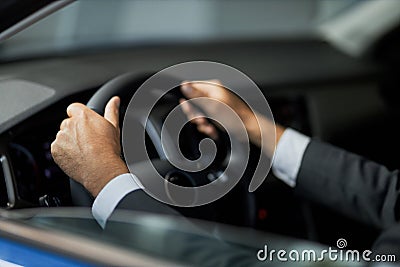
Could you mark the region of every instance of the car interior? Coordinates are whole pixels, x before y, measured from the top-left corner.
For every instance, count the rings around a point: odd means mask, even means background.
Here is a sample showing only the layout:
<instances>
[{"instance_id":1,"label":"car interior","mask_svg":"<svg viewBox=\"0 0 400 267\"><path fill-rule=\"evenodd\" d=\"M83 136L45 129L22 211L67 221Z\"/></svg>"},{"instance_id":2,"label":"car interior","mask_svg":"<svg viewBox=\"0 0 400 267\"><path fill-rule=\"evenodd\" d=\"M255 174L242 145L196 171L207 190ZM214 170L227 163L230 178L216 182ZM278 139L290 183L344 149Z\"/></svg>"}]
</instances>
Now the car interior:
<instances>
[{"instance_id":1,"label":"car interior","mask_svg":"<svg viewBox=\"0 0 400 267\"><path fill-rule=\"evenodd\" d=\"M92 29L110 6L103 2L96 8L88 1L77 7L68 7L72 13L76 8L76 21L83 29L72 34L80 40L80 45L71 49L64 43L53 50L45 46L42 51L35 50L35 42L48 42L46 35L40 32L41 28L49 29L57 16L68 22L68 14L62 17L63 9L20 33L0 45L0 208L13 210L46 207L90 206L90 202L81 201L74 194L74 185L53 161L50 148L62 120L66 118L66 107L73 102L87 103L104 84L125 73L129 73L129 88L138 88L148 77L169 66L190 61L209 61L223 63L242 71L256 83L267 99L277 123L297 130L312 137L346 149L382 164L393 170L399 167L398 156L400 131L396 125L400 118L399 100L400 19L383 29L367 47L356 52L321 34L303 34L301 30L279 35L240 34L233 32L225 38L208 38L200 35L193 37L183 31L182 36L189 35L186 39L177 34L169 39L151 38L152 30L144 40L105 43L96 37L107 32L105 22ZM257 160L250 160L245 173L233 190L216 202L195 208L176 208L186 216L213 222L250 228L265 232L332 245L341 237L352 236L348 248L369 249L380 231L343 215L337 210L332 210L297 195L295 190L276 178L272 172L258 189L250 194L247 189ZM251 19L252 12L262 8L274 10L276 2L250 1L249 7L243 9L237 2L201 3L189 0L184 6L189 11L214 8L223 13L220 23L228 24L248 18L248 27L241 30L246 33L257 30L257 19ZM180 93L176 87L156 105L149 119L156 129L160 129L166 116L179 103ZM180 134L180 148L186 157L194 159L199 156L199 142L206 137L197 131L196 126L188 124ZM372 1L337 1L343 4L321 24L331 24L365 8ZM146 144L150 158L156 160L163 159L158 132L146 130ZM280 12L289 12L298 7L307 16L325 1L309 1L301 8L292 1L283 1L287 7ZM135 90L125 90L121 95L121 120ZM216 165L224 160L229 143L220 142ZM200 183L196 178L178 176L174 180L177 184ZM131 25L140 33L161 21ZM251 159L256 159L261 152L256 146L251 146ZM116 20L123 7L116 8L107 16ZM135 2L138 9L146 5L140 1L121 1L120 5ZM85 34L92 39L90 44L84 41ZM25 53L31 39L31 53ZM92 16L96 22L84 24ZM90 15L92 10L100 15ZM59 29L66 26L60 22ZM172 1L176 7L179 1Z\"/></svg>"}]
</instances>

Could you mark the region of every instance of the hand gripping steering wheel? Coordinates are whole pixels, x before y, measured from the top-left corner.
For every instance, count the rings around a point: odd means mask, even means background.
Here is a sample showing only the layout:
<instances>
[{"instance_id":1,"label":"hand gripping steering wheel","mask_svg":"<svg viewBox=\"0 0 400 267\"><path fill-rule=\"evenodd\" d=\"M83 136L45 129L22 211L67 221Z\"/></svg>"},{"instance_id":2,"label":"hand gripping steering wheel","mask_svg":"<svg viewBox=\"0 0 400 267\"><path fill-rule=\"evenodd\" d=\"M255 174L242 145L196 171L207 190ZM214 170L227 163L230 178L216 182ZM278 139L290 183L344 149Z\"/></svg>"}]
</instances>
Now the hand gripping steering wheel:
<instances>
[{"instance_id":1,"label":"hand gripping steering wheel","mask_svg":"<svg viewBox=\"0 0 400 267\"><path fill-rule=\"evenodd\" d=\"M250 226L254 224L255 218L255 203L254 196L247 191L248 183L245 179L241 179L241 181L227 194L215 202L201 206L189 208L174 207L186 216L194 217L227 223ZM182 170L177 168L163 155L160 137L160 124L162 124L164 112L152 112L152 118L140 118L137 120L143 122L151 120L152 129L146 129L146 132L159 153L158 157L151 159L151 163L157 170L160 175L170 182L177 185L188 187L194 187L205 184L210 182L210 177L215 177L217 173L223 171L224 167L224 159L227 155L226 150L226 143L222 142L217 144L218 152L216 159L210 168L195 173ZM123 106L130 99L145 79L133 73L126 73L115 78L104 84L91 98L88 102L87 106L101 115L103 115L106 104L113 96L121 96L121 118L124 114ZM91 206L94 199L82 185L70 179L71 197L74 206ZM170 109L174 107L179 103L179 99L183 97L180 93L179 88L175 88L168 92L163 98L162 109ZM148 167L148 162L135 162L134 168L136 177L147 177L152 174ZM193 133L199 140L203 138L202 134L195 129ZM159 107L156 105L154 109L156 111ZM181 82L177 80L177 85ZM166 188L168 192L168 185Z\"/></svg>"}]
</instances>

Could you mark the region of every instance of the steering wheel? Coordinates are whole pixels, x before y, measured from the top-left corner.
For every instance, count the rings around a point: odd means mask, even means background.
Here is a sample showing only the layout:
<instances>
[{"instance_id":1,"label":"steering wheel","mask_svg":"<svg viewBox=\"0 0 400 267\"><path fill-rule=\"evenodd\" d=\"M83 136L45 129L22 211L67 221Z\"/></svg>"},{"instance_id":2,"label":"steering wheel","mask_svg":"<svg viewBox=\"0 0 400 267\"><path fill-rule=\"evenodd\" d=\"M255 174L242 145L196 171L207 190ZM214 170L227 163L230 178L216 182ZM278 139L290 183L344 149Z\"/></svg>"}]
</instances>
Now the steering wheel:
<instances>
[{"instance_id":1,"label":"steering wheel","mask_svg":"<svg viewBox=\"0 0 400 267\"><path fill-rule=\"evenodd\" d=\"M255 219L255 201L254 196L247 191L248 183L245 179L241 179L237 185L231 191L221 198L212 203L201 206L189 208L173 207L186 216L232 224L247 226L253 226ZM196 173L186 171L178 169L170 163L159 149L158 157L151 159L151 163L162 177L172 183L180 186L193 187L203 185L210 182L210 177L219 177L213 175L224 170L224 160L227 155L226 151L227 146L223 140L217 143L217 155L211 167ZM128 102L135 92L146 79L133 73L126 73L115 78L104 84L91 98L88 102L87 106L101 115L103 115L106 104L113 96L120 96L121 100L121 118L123 118L124 108L124 103ZM80 184L70 178L70 186L72 202L74 206L91 206L94 199L86 189ZM179 88L175 88L167 93L163 98L163 107L173 108L179 103L179 99L184 97L180 92ZM152 172L148 168L148 162L137 162L134 168L136 177L148 177ZM152 131L146 129L146 133L149 136L153 146L160 148L160 127L153 127ZM162 124L162 120L163 112L153 112L152 118L146 118L146 120L153 120L153 124ZM205 137L193 126L192 134L198 141ZM153 110L157 110L157 104ZM222 137L224 133L220 131ZM178 85L182 81L178 81Z\"/></svg>"}]
</instances>

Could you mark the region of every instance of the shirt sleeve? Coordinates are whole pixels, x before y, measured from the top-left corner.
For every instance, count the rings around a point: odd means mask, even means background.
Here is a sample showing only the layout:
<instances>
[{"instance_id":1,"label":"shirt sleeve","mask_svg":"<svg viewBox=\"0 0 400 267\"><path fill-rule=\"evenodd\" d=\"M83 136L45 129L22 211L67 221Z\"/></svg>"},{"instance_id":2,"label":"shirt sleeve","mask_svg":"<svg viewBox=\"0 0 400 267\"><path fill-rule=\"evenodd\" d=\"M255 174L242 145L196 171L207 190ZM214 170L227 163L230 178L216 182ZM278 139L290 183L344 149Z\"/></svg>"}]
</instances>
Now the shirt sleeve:
<instances>
[{"instance_id":1,"label":"shirt sleeve","mask_svg":"<svg viewBox=\"0 0 400 267\"><path fill-rule=\"evenodd\" d=\"M272 170L275 176L290 186L295 188L297 177L304 154L307 147L310 142L310 137L304 135L292 129L289 128L284 131L277 145L273 162L272 166Z\"/></svg>"},{"instance_id":2,"label":"shirt sleeve","mask_svg":"<svg viewBox=\"0 0 400 267\"><path fill-rule=\"evenodd\" d=\"M143 189L143 186L137 178L137 177L130 173L126 173L118 176L113 179L109 182L106 185L100 192L96 198L93 204L92 209L92 214L101 227L104 229L107 221L118 204L126 195L134 191L139 189Z\"/></svg>"}]
</instances>

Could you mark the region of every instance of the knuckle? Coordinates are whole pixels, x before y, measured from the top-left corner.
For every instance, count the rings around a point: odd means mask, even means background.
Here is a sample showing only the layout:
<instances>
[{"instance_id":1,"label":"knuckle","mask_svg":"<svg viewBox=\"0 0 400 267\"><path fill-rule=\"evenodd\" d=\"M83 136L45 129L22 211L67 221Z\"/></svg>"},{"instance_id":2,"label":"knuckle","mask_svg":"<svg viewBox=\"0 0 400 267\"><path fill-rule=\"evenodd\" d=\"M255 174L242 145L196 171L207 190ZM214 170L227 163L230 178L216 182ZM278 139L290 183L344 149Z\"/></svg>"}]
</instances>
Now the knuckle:
<instances>
[{"instance_id":1,"label":"knuckle","mask_svg":"<svg viewBox=\"0 0 400 267\"><path fill-rule=\"evenodd\" d=\"M57 132L55 139L52 144L52 145L56 147L59 146L60 146L61 142L65 139L65 133L61 130Z\"/></svg>"},{"instance_id":2,"label":"knuckle","mask_svg":"<svg viewBox=\"0 0 400 267\"><path fill-rule=\"evenodd\" d=\"M64 119L61 123L60 127L60 131L61 130L65 128L68 128L68 119Z\"/></svg>"},{"instance_id":3,"label":"knuckle","mask_svg":"<svg viewBox=\"0 0 400 267\"><path fill-rule=\"evenodd\" d=\"M58 131L56 135L56 138L55 142L59 141L61 138L63 134L63 132L62 131Z\"/></svg>"},{"instance_id":4,"label":"knuckle","mask_svg":"<svg viewBox=\"0 0 400 267\"><path fill-rule=\"evenodd\" d=\"M83 114L87 114L89 110L87 107L82 104L79 104L79 109L82 115Z\"/></svg>"},{"instance_id":5,"label":"knuckle","mask_svg":"<svg viewBox=\"0 0 400 267\"><path fill-rule=\"evenodd\" d=\"M51 151L51 154L54 156L56 156L58 152L58 145L57 140L56 140L52 142L50 147Z\"/></svg>"}]
</instances>

